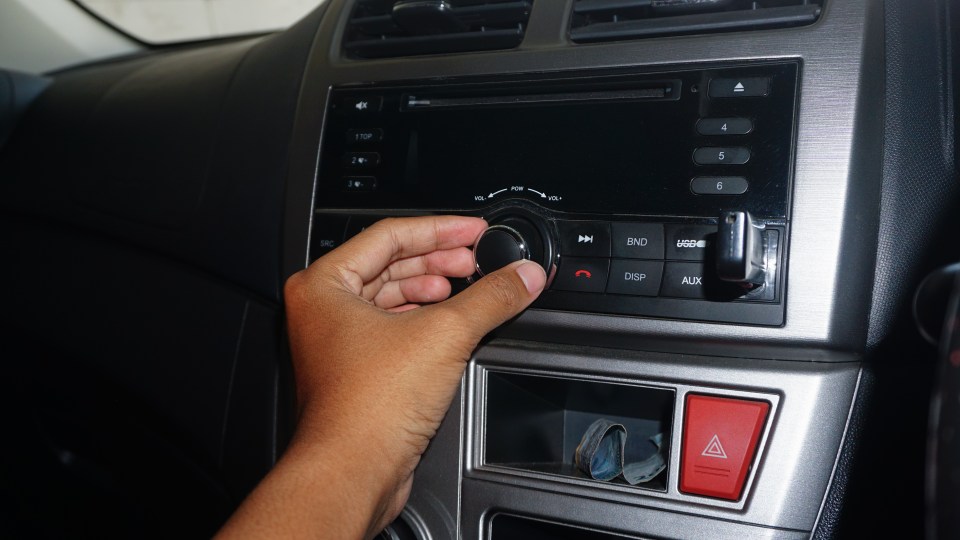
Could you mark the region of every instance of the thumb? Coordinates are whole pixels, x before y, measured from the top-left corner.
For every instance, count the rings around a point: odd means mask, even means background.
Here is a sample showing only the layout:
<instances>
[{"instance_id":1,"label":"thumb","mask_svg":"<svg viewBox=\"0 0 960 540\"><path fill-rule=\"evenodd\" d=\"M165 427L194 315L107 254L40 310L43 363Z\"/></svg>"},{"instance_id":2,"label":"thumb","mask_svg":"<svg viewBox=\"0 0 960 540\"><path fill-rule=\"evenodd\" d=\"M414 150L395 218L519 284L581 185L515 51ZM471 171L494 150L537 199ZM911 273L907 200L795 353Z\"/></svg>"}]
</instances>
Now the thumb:
<instances>
[{"instance_id":1,"label":"thumb","mask_svg":"<svg viewBox=\"0 0 960 540\"><path fill-rule=\"evenodd\" d=\"M457 320L470 321L466 329L477 342L491 331L528 307L541 294L546 282L546 274L540 265L530 261L518 261L485 276L462 292L444 302L445 308L457 312Z\"/></svg>"}]
</instances>

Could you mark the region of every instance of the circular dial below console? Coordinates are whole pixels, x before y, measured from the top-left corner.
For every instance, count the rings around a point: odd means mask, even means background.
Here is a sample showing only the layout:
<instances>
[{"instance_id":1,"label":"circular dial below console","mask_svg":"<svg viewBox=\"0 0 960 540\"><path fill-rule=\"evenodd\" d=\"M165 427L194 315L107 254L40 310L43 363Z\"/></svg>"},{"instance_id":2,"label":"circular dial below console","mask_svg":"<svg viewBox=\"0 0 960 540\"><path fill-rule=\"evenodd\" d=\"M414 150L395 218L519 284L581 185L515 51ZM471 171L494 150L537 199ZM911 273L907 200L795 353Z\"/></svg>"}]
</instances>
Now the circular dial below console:
<instances>
[{"instance_id":1,"label":"circular dial below console","mask_svg":"<svg viewBox=\"0 0 960 540\"><path fill-rule=\"evenodd\" d=\"M546 271L549 283L555 271L557 253L555 236L549 223L545 220L531 212L518 207L508 207L486 217L491 225L479 236L474 246L474 257L478 273L482 276L488 274L519 260L526 259L540 264Z\"/></svg>"},{"instance_id":2,"label":"circular dial below console","mask_svg":"<svg viewBox=\"0 0 960 540\"><path fill-rule=\"evenodd\" d=\"M484 230L475 242L474 251L475 262L478 273L482 276L497 270L519 260L531 258L527 240L515 229L507 225L494 225Z\"/></svg>"}]
</instances>

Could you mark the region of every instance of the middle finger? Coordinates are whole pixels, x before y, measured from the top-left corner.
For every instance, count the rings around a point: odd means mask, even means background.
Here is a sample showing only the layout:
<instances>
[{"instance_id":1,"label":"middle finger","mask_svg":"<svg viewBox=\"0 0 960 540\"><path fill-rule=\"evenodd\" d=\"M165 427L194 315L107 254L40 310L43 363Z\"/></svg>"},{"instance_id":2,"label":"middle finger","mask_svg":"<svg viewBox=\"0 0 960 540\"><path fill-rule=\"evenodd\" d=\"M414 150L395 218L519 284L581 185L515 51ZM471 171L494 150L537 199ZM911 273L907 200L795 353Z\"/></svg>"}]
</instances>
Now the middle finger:
<instances>
[{"instance_id":1,"label":"middle finger","mask_svg":"<svg viewBox=\"0 0 960 540\"><path fill-rule=\"evenodd\" d=\"M437 251L424 255L400 260L393 263L389 266L378 276L363 286L361 295L368 300L374 299L383 287L388 283L423 275L430 275L452 277L468 277L474 273L475 267L472 251L464 247Z\"/></svg>"}]
</instances>

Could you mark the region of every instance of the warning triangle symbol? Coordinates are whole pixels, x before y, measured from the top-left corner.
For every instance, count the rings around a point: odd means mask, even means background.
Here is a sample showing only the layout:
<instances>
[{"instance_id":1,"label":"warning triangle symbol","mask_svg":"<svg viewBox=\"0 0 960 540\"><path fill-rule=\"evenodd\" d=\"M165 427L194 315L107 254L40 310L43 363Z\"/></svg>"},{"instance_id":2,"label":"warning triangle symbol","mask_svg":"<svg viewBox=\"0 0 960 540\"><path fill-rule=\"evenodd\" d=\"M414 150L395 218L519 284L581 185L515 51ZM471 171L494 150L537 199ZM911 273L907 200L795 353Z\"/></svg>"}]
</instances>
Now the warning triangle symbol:
<instances>
[{"instance_id":1,"label":"warning triangle symbol","mask_svg":"<svg viewBox=\"0 0 960 540\"><path fill-rule=\"evenodd\" d=\"M745 89L743 84L741 83L743 82L739 82L735 85L734 90L734 92L743 92Z\"/></svg>"},{"instance_id":2,"label":"warning triangle symbol","mask_svg":"<svg viewBox=\"0 0 960 540\"><path fill-rule=\"evenodd\" d=\"M714 434L713 436L703 451L701 455L706 456L724 459L728 458L719 440L718 435Z\"/></svg>"}]
</instances>

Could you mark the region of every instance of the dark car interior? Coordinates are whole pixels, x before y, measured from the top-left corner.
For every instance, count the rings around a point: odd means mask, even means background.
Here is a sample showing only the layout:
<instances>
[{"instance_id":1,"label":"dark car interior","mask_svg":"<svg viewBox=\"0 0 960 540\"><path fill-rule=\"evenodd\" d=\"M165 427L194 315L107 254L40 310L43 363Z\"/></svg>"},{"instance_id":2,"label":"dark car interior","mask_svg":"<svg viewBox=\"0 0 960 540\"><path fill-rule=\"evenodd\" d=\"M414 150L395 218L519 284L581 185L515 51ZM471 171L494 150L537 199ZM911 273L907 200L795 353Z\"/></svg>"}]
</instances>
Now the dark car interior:
<instances>
[{"instance_id":1,"label":"dark car interior","mask_svg":"<svg viewBox=\"0 0 960 540\"><path fill-rule=\"evenodd\" d=\"M37 75L0 70L0 354L1 359L0 536L7 538L201 538L213 535L281 455L297 421L281 290L285 279L384 217L451 214L485 217L490 226L474 245L478 275L452 283L457 292L484 273L521 257L541 263L551 279L533 307L489 336L474 353L454 402L419 466L408 506L380 538L399 540L486 539L794 538L957 537L960 533L959 378L960 342L957 144L960 4L943 0L329 0L285 32L165 47ZM659 462L642 481L595 479L575 463L580 436L600 418L623 427L628 451Z\"/></svg>"}]
</instances>

